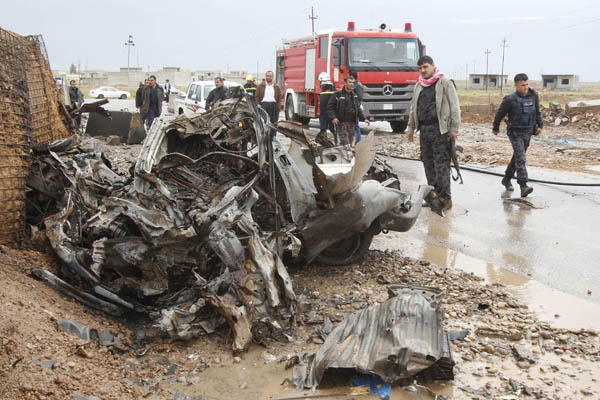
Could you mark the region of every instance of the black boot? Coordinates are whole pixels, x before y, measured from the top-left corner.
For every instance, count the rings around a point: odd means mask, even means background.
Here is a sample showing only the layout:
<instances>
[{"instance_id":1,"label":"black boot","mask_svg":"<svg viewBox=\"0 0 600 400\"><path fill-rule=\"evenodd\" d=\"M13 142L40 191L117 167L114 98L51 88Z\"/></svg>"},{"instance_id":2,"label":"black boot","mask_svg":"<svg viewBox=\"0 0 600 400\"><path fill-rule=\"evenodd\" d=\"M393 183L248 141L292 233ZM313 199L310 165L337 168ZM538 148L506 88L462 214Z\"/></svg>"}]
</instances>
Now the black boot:
<instances>
[{"instance_id":1,"label":"black boot","mask_svg":"<svg viewBox=\"0 0 600 400\"><path fill-rule=\"evenodd\" d=\"M531 193L533 192L533 188L529 186L525 183L521 183L523 184L520 184L521 193L521 197L525 197Z\"/></svg>"},{"instance_id":2,"label":"black boot","mask_svg":"<svg viewBox=\"0 0 600 400\"><path fill-rule=\"evenodd\" d=\"M515 191L514 190L513 186L510 181L510 177L509 179L503 178L502 181L502 185L505 187L506 191L513 192L511 191Z\"/></svg>"}]
</instances>

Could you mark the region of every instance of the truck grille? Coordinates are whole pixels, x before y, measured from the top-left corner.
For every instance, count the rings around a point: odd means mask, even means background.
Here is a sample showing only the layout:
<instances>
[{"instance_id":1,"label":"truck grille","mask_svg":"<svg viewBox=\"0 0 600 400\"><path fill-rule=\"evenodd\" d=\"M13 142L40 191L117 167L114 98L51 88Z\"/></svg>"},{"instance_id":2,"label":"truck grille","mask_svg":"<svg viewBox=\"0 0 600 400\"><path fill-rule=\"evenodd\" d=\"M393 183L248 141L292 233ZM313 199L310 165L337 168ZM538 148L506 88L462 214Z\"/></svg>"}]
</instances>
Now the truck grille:
<instances>
[{"instance_id":1,"label":"truck grille","mask_svg":"<svg viewBox=\"0 0 600 400\"><path fill-rule=\"evenodd\" d=\"M372 84L368 85L364 85L363 103L376 102L383 102L390 101L394 102L399 101L411 101L414 85L412 84ZM385 89L386 94L383 93Z\"/></svg>"}]
</instances>

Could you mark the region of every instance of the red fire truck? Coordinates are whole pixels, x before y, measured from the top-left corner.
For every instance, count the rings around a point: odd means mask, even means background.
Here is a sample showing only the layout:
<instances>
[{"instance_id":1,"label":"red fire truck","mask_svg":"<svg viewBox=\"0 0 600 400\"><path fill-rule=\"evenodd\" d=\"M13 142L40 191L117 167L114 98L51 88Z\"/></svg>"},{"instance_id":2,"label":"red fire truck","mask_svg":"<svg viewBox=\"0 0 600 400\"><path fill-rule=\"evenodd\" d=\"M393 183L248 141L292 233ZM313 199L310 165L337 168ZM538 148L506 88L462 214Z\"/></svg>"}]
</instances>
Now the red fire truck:
<instances>
[{"instance_id":1,"label":"red fire truck","mask_svg":"<svg viewBox=\"0 0 600 400\"><path fill-rule=\"evenodd\" d=\"M349 22L346 30L329 30L320 32L312 36L284 42L283 47L277 50L277 83L283 88L286 119L308 123L310 118L317 118L322 111L319 108L320 87L318 77L320 73L327 72L338 90L342 88L344 79L351 72L356 72L358 79L364 86L364 93L362 102L365 115L371 121L388 121L394 131L401 132L406 129L410 105L414 86L418 78L417 59L425 53L425 47L413 31L411 24L406 22L404 31L389 30L384 23L378 29L368 30L355 30L355 22Z\"/></svg>"}]
</instances>

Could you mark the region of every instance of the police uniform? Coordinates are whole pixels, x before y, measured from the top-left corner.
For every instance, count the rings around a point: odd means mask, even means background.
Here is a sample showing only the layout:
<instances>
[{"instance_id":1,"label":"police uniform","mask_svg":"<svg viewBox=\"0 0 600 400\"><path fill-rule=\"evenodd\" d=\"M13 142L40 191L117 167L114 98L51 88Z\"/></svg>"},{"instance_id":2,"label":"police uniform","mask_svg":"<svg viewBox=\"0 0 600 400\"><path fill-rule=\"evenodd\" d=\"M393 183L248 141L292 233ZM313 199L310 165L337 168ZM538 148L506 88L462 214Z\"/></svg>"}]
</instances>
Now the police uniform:
<instances>
[{"instance_id":1,"label":"police uniform","mask_svg":"<svg viewBox=\"0 0 600 400\"><path fill-rule=\"evenodd\" d=\"M447 132L443 134L440 131L439 122L436 109L436 86L438 82L427 87L424 87L419 95L417 106L417 117L419 121L420 133L420 143L421 159L423 163L428 184L434 187L435 191L442 200L446 201L451 199L450 162L450 154L449 150L451 137Z\"/></svg>"},{"instance_id":2,"label":"police uniform","mask_svg":"<svg viewBox=\"0 0 600 400\"><path fill-rule=\"evenodd\" d=\"M516 90L512 95L505 96L494 118L493 127L493 131L499 131L500 122L508 113L508 128L507 133L513 149L513 155L510 162L507 167L502 182L505 186L509 186L512 179L516 171L517 177L517 181L522 188L528 181L528 175L526 167L526 152L530 143L531 137L538 128L542 128L543 122L540 111L538 95L534 90L530 89L525 96L521 96Z\"/></svg>"}]
</instances>

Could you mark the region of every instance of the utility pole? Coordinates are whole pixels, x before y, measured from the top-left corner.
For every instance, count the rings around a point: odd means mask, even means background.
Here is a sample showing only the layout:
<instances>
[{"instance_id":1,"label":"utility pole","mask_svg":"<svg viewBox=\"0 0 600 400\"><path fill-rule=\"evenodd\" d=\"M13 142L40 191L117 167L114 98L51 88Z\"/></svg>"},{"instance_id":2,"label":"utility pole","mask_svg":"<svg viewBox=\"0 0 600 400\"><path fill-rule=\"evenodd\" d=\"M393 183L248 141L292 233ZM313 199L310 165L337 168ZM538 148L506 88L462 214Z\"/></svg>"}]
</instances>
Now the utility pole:
<instances>
[{"instance_id":1,"label":"utility pole","mask_svg":"<svg viewBox=\"0 0 600 400\"><path fill-rule=\"evenodd\" d=\"M500 93L502 96L503 84L504 78L503 74L504 68L504 64L505 48L509 46L506 45L506 38L504 37L502 41L502 43L501 47L503 48L502 53L502 63L501 74L500 79L501 77Z\"/></svg>"},{"instance_id":2,"label":"utility pole","mask_svg":"<svg viewBox=\"0 0 600 400\"><path fill-rule=\"evenodd\" d=\"M469 65L467 62L466 65L466 74L465 89L468 89L468 81L469 83L468 70Z\"/></svg>"},{"instance_id":3,"label":"utility pole","mask_svg":"<svg viewBox=\"0 0 600 400\"><path fill-rule=\"evenodd\" d=\"M489 73L488 68L489 54L491 53L488 48L484 53L485 55L486 53L486 74L485 78L486 82L486 91L488 91L489 81Z\"/></svg>"},{"instance_id":4,"label":"utility pole","mask_svg":"<svg viewBox=\"0 0 600 400\"><path fill-rule=\"evenodd\" d=\"M133 43L132 35L128 35L128 40L124 43L127 47L128 51L127 68L127 89L129 92L130 86L130 78L129 80L130 74L130 51L132 46L135 46L134 41Z\"/></svg>"},{"instance_id":5,"label":"utility pole","mask_svg":"<svg viewBox=\"0 0 600 400\"><path fill-rule=\"evenodd\" d=\"M256 75L256 79L260 78L259 77L259 61L257 60Z\"/></svg>"},{"instance_id":6,"label":"utility pole","mask_svg":"<svg viewBox=\"0 0 600 400\"><path fill-rule=\"evenodd\" d=\"M313 37L315 32L314 27L314 21L319 17L316 15L314 15L314 7L311 6L311 13L308 17L310 20L311 18L312 29L312 31Z\"/></svg>"}]
</instances>

